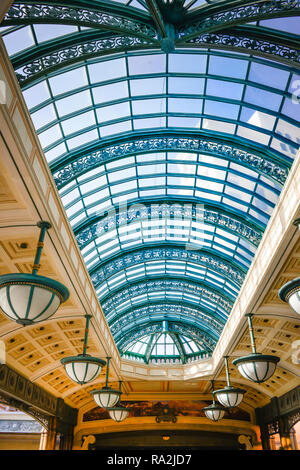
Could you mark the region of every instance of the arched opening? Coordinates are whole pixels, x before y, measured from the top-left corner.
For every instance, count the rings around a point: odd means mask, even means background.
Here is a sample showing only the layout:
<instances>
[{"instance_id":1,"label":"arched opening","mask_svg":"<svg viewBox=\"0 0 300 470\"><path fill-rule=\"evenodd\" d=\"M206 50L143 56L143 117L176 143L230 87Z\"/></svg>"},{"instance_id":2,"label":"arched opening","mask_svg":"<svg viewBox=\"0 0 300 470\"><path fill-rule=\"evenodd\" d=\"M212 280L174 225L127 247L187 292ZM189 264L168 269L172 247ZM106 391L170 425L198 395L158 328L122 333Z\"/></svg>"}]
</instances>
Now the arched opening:
<instances>
[{"instance_id":1,"label":"arched opening","mask_svg":"<svg viewBox=\"0 0 300 470\"><path fill-rule=\"evenodd\" d=\"M47 432L44 426L38 421L28 414L18 409L5 404L0 404L0 450L43 450L45 438Z\"/></svg>"}]
</instances>

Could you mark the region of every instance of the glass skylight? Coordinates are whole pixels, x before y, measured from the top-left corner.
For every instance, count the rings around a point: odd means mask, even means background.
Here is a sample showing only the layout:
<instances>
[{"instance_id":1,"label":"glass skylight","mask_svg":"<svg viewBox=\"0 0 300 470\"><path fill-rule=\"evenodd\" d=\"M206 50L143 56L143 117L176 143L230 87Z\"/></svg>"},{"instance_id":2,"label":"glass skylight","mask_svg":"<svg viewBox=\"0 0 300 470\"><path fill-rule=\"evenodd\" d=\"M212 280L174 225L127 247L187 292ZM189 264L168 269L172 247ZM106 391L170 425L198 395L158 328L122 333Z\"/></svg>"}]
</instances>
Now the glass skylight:
<instances>
[{"instance_id":1,"label":"glass skylight","mask_svg":"<svg viewBox=\"0 0 300 470\"><path fill-rule=\"evenodd\" d=\"M230 6L231 2L208 0L186 0L182 5L179 37L187 36L186 43L177 44L166 53L164 43L156 39L162 36L145 0L107 0L106 5L106 22L111 15L114 26L113 31L100 22L87 24L88 18L76 21L44 17L46 10L22 23L22 15L34 14L39 8L23 12L1 27L1 33L21 86L32 120L86 265L117 345L124 357L145 361L182 363L203 358L212 353L239 292L299 147L299 109L295 95L300 77L292 54L276 54L276 40L280 38L280 45L298 40L299 20L298 16L278 17L248 18L241 14L236 25L217 23L216 28L216 44L197 44L197 35L207 39L204 22L198 32L189 26L199 23L200 19ZM218 32L249 36L249 41L234 47L235 39L223 46L217 43ZM263 49L250 50L254 33L270 43ZM157 4L164 19L169 4L158 0ZM95 4L92 11L101 11L102 5ZM155 36L146 37L149 26ZM119 23L119 14L128 21Z\"/></svg>"}]
</instances>

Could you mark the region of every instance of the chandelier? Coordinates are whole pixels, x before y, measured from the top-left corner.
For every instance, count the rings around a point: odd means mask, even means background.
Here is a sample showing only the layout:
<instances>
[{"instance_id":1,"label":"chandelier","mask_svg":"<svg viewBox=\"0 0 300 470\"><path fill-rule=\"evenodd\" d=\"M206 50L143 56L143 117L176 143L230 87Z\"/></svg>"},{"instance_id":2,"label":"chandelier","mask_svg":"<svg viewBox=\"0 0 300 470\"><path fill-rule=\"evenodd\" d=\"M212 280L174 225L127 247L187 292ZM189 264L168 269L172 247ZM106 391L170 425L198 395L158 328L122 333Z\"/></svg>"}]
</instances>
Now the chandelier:
<instances>
[{"instance_id":1,"label":"chandelier","mask_svg":"<svg viewBox=\"0 0 300 470\"><path fill-rule=\"evenodd\" d=\"M129 414L129 409L128 409L120 404L120 402L118 402L115 407L109 408L107 410L109 413L109 415L114 421L119 422L120 422L127 418ZM120 394L121 396L121 386L122 382L120 380L119 384L119 388Z\"/></svg>"},{"instance_id":2,"label":"chandelier","mask_svg":"<svg viewBox=\"0 0 300 470\"><path fill-rule=\"evenodd\" d=\"M111 358L107 357L106 381L106 386L99 390L94 390L90 392L92 394L95 401L99 407L106 408L112 408L119 400L121 394L122 394L121 390L122 389L118 390L113 389L108 386L109 370L109 363Z\"/></svg>"},{"instance_id":3,"label":"chandelier","mask_svg":"<svg viewBox=\"0 0 300 470\"><path fill-rule=\"evenodd\" d=\"M242 389L231 386L230 381L228 366L228 356L224 356L225 362L226 373L227 381L227 386L223 389L217 390L213 392L217 399L224 407L228 408L232 408L239 405L243 399L244 394L246 391Z\"/></svg>"},{"instance_id":4,"label":"chandelier","mask_svg":"<svg viewBox=\"0 0 300 470\"><path fill-rule=\"evenodd\" d=\"M300 277L298 277L288 282L280 288L278 294L281 300L288 302L290 306L296 313L300 315ZM300 231L300 217L293 222L293 224L297 226Z\"/></svg>"},{"instance_id":5,"label":"chandelier","mask_svg":"<svg viewBox=\"0 0 300 470\"><path fill-rule=\"evenodd\" d=\"M88 337L89 323L92 315L85 315L86 322L84 342L83 349L83 353L76 356L72 356L66 357L61 359L61 363L64 365L67 375L75 382L82 385L90 382L94 380L100 373L103 366L105 366L106 362L100 358L89 356L91 355L86 354Z\"/></svg>"},{"instance_id":6,"label":"chandelier","mask_svg":"<svg viewBox=\"0 0 300 470\"><path fill-rule=\"evenodd\" d=\"M213 403L207 407L203 408L203 410L207 418L215 422L221 420L224 416L226 409L221 405L216 404L215 402L214 393L213 395ZM211 381L213 394L214 392L214 381Z\"/></svg>"},{"instance_id":7,"label":"chandelier","mask_svg":"<svg viewBox=\"0 0 300 470\"><path fill-rule=\"evenodd\" d=\"M253 314L245 314L248 320L252 350L252 354L238 358L233 360L233 364L237 366L239 371L243 377L257 383L262 383L269 379L275 372L276 366L280 359L279 357L271 355L265 355L256 352L256 348L252 323L252 318Z\"/></svg>"},{"instance_id":8,"label":"chandelier","mask_svg":"<svg viewBox=\"0 0 300 470\"><path fill-rule=\"evenodd\" d=\"M34 323L43 321L54 315L61 304L69 298L69 291L64 285L53 279L36 274L40 267L40 260L44 243L44 238L47 230L51 228L51 224L45 221L41 221L36 224L40 229L40 234L37 246L33 267L31 274L23 273L13 273L0 276L0 307L5 315L10 319L19 324L26 325L30 325Z\"/></svg>"}]
</instances>

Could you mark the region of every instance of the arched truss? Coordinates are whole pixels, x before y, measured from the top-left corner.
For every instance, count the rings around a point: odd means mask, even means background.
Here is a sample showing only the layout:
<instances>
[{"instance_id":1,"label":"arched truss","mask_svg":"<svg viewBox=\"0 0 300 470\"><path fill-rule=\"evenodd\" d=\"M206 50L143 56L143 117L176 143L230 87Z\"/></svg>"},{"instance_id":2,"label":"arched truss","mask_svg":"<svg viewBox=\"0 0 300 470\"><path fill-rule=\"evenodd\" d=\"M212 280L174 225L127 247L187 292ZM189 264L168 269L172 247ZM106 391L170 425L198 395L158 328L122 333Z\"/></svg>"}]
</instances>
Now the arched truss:
<instances>
[{"instance_id":1,"label":"arched truss","mask_svg":"<svg viewBox=\"0 0 300 470\"><path fill-rule=\"evenodd\" d=\"M152 41L146 38L126 35L110 35L92 32L82 34L72 39L71 43L67 45L65 40L61 41L61 45L58 41L51 47L36 47L30 58L26 53L13 59L13 64L17 71L17 76L21 86L26 86L36 81L45 74L50 74L79 61L85 61L113 53L149 49L160 50L162 46L156 41ZM291 66L299 67L300 61L300 49L298 43L282 34L275 39L263 34L261 39L249 29L242 29L237 32L233 31L217 33L206 33L188 40L187 42L179 42L177 47L186 48L210 48L247 53L254 53L259 56L278 61Z\"/></svg>"},{"instance_id":2,"label":"arched truss","mask_svg":"<svg viewBox=\"0 0 300 470\"><path fill-rule=\"evenodd\" d=\"M184 334L198 342L203 346L203 351L212 352L215 346L216 341L212 339L205 334L198 328L189 326L183 323L177 322L175 323L177 324L169 323L169 329L168 331L176 333ZM147 324L139 326L133 329L125 336L121 337L117 344L121 352L123 353L128 345L132 343L137 339L148 335L155 334L163 332L163 324L159 322L152 322L151 325Z\"/></svg>"},{"instance_id":3,"label":"arched truss","mask_svg":"<svg viewBox=\"0 0 300 470\"><path fill-rule=\"evenodd\" d=\"M272 154L264 154L264 150L260 148L255 149L255 145L250 148L245 143L236 139L233 145L232 141L225 142L215 134L208 137L204 135L199 138L199 133L184 130L165 133L157 132L162 136L153 136L153 133L149 133L140 137L134 135L126 137L126 139L117 137L112 146L108 143L102 144L101 141L90 147L86 150L82 150L69 153L67 160L63 159L51 163L52 170L54 179L58 188L61 189L75 178L82 176L91 169L109 162L133 155L140 155L149 153L166 151L173 152L200 153L204 155L211 155L244 165L249 168L262 174L280 184L284 184L288 172L287 170L288 162L281 163L280 157L276 159Z\"/></svg>"},{"instance_id":4,"label":"arched truss","mask_svg":"<svg viewBox=\"0 0 300 470\"><path fill-rule=\"evenodd\" d=\"M150 304L154 301L160 300L160 301L170 299L180 301L181 299L189 301L195 305L200 306L202 301L204 307L209 310L217 316L226 320L231 310L233 304L232 300L226 298L222 293L194 281L189 281L178 279L159 279L144 280L128 286L115 293L102 301L102 306L106 314L109 322L112 316L118 314L127 310L130 306L134 307L146 302Z\"/></svg>"},{"instance_id":5,"label":"arched truss","mask_svg":"<svg viewBox=\"0 0 300 470\"><path fill-rule=\"evenodd\" d=\"M154 14L153 18L141 15L138 19L133 10L129 12L121 6L120 11L109 11L109 7L99 4L97 9L79 8L75 1L73 6L54 5L49 2L42 2L37 5L27 2L17 3L11 7L4 20L4 25L44 24L53 21L57 24L74 24L95 29L97 31L84 32L81 37L74 37L72 42L59 44L59 41L32 50L32 55L26 54L14 61L15 69L23 69L19 73L19 78L21 83L27 84L45 74L69 65L78 60L86 60L92 56L110 53L113 48L115 52L126 50L152 48L161 48L189 47L195 44L199 47L220 47L224 49L253 52L268 58L275 58L291 65L299 65L299 48L296 40L283 34L271 35L267 32L254 31L255 35L247 28L241 31L232 29L235 25L258 19L279 17L283 15L298 15L300 10L298 1L272 2L266 1L232 6L228 5L224 12L224 4L221 12L208 10L206 15L202 10L201 20L197 21L197 15L187 15L184 26L167 26L161 18L155 2L151 2L150 12Z\"/></svg>"},{"instance_id":6,"label":"arched truss","mask_svg":"<svg viewBox=\"0 0 300 470\"><path fill-rule=\"evenodd\" d=\"M181 338L186 336L203 345L203 351L212 352L232 307L279 196L299 146L299 118L295 104L295 84L299 78L299 37L289 29L276 26L274 18L287 20L291 26L300 14L300 0L268 1L208 1L199 8L197 1L137 0L133 6L132 2L73 0L66 5L51 0L15 2L4 18L1 31L53 176L103 309L120 351L147 333L151 337L145 358L149 360L151 347L167 323L184 363L184 349Z\"/></svg>"},{"instance_id":7,"label":"arched truss","mask_svg":"<svg viewBox=\"0 0 300 470\"><path fill-rule=\"evenodd\" d=\"M165 320L174 322L179 321L197 327L202 328L210 336L217 340L218 336L221 332L224 325L224 321L216 320L211 316L196 308L192 308L184 303L179 303L177 304L164 302L158 302L140 307L123 314L117 319L112 319L109 323L112 333L120 336L120 331L124 332L136 325L147 322L156 321L161 321Z\"/></svg>"},{"instance_id":8,"label":"arched truss","mask_svg":"<svg viewBox=\"0 0 300 470\"><path fill-rule=\"evenodd\" d=\"M177 319L176 320L176 324L182 324L185 326L190 326L200 331L204 339L209 338L210 342L206 344L216 344L218 339L217 335L213 334L211 330L206 327L205 324L198 323L194 323L184 318ZM140 328L150 323L148 319L144 319L144 320L135 325L131 325L131 327L125 327L115 333L115 340L117 343L129 334L136 328ZM170 321L171 317L166 317L161 321Z\"/></svg>"},{"instance_id":9,"label":"arched truss","mask_svg":"<svg viewBox=\"0 0 300 470\"><path fill-rule=\"evenodd\" d=\"M146 255L149 254L152 260L148 258L134 261L134 257L128 255L126 258L127 266L122 265L122 259L117 258L114 268L117 272L111 276L108 267L104 266L102 270L97 270L91 277L99 297L100 301L107 296L112 294L117 286L118 289L133 281L136 282L143 279L151 279L155 276L165 277L169 276L176 277L183 277L189 280L195 280L204 282L213 288L225 289L223 294L234 300L242 284L235 283L226 272L235 274L232 268L224 263L221 259L214 259L206 255L199 255L200 262L190 261L185 258L185 252L182 253L184 258L180 260L176 257L172 257L174 250L147 250ZM136 258L140 258L140 254L136 254ZM160 258L155 254L160 253ZM102 278L102 283L100 280L100 275ZM114 283L117 278L117 284Z\"/></svg>"},{"instance_id":10,"label":"arched truss","mask_svg":"<svg viewBox=\"0 0 300 470\"><path fill-rule=\"evenodd\" d=\"M245 274L242 270L228 262L228 264L222 257L214 256L202 249L201 252L188 250L181 247L170 246L162 247L160 243L159 247L145 248L141 250L136 250L117 257L114 261L109 261L95 267L90 273L95 287L98 287L101 283L117 273L130 267L139 265L142 263L151 261L168 260L181 262L183 261L193 263L194 266L202 266L203 268L212 269L217 272L228 278L237 286L241 287Z\"/></svg>"}]
</instances>

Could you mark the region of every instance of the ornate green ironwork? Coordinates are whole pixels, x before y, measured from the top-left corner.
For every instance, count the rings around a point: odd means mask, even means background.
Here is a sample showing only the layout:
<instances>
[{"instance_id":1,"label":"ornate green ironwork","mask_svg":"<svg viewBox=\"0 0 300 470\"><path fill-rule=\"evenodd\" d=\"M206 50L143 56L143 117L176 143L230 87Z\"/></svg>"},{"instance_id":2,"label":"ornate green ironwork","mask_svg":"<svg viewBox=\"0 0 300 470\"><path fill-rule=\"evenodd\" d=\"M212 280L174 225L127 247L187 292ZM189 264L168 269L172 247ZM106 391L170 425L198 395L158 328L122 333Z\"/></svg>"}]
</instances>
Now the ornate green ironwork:
<instances>
[{"instance_id":1,"label":"ornate green ironwork","mask_svg":"<svg viewBox=\"0 0 300 470\"><path fill-rule=\"evenodd\" d=\"M21 2L13 4L6 14L3 21L3 25L28 24L50 23L61 24L70 24L104 30L108 30L112 32L132 34L150 39L157 37L157 33L148 21L137 20L131 12L131 17L122 9L122 5L118 8L121 13L107 11L108 5L97 11L90 6L87 8L81 8L75 5L62 5L58 3L52 4L46 2L34 3Z\"/></svg>"},{"instance_id":2,"label":"ornate green ironwork","mask_svg":"<svg viewBox=\"0 0 300 470\"><path fill-rule=\"evenodd\" d=\"M19 82L22 87L36 80L43 75L51 73L61 67L65 67L75 62L85 60L99 56L118 52L126 50L133 50L149 48L153 49L153 43L149 40L133 36L113 36L103 39L89 41L76 45L70 47L66 47L37 59L32 62L25 65L19 69L16 73Z\"/></svg>"},{"instance_id":3,"label":"ornate green ironwork","mask_svg":"<svg viewBox=\"0 0 300 470\"><path fill-rule=\"evenodd\" d=\"M213 256L208 252L186 250L182 248L170 246L162 248L159 246L156 248L140 250L119 256L113 261L108 261L93 268L90 273L91 276L95 285L97 285L113 275L128 267L136 265L146 261L163 260L189 261L196 265L205 266L219 273L241 286L245 277L245 273L240 269L233 266L233 264L217 256Z\"/></svg>"},{"instance_id":4,"label":"ornate green ironwork","mask_svg":"<svg viewBox=\"0 0 300 470\"><path fill-rule=\"evenodd\" d=\"M190 293L202 298L202 296L221 308L228 314L229 314L233 305L232 301L222 294L206 287L194 281L189 281L178 279L165 279L159 278L157 279L152 279L133 284L128 283L128 286L119 292L116 292L107 299L102 300L102 306L107 316L114 309L120 304L126 300L130 299L143 293L153 293L153 292L165 290Z\"/></svg>"},{"instance_id":5,"label":"ornate green ironwork","mask_svg":"<svg viewBox=\"0 0 300 470\"><path fill-rule=\"evenodd\" d=\"M112 145L107 145L102 148L87 151L82 156L79 152L75 152L68 157L67 164L64 160L52 163L51 167L56 185L60 189L72 180L77 177L105 162L109 162L130 155L151 152L172 151L197 152L209 155L217 156L246 165L254 170L266 175L279 183L283 185L287 177L288 173L287 168L251 148L251 151L241 148L242 144L235 143L235 144L221 142L217 137L213 138L197 137L196 135L190 136L181 135L186 131L182 130L180 134L171 136L164 136L156 137L152 134L144 138L135 138L131 137L125 142ZM97 147L102 144L96 144Z\"/></svg>"},{"instance_id":6,"label":"ornate green ironwork","mask_svg":"<svg viewBox=\"0 0 300 470\"><path fill-rule=\"evenodd\" d=\"M204 33L198 36L189 39L184 42L178 41L176 46L183 47L210 47L224 49L230 51L236 50L242 52L253 53L254 51L256 55L279 61L289 65L299 67L300 61L300 53L299 42L295 41L293 45L283 44L276 42L275 38L270 39L266 38L261 38L256 34L240 34L233 31L231 32L217 31L219 32Z\"/></svg>"},{"instance_id":7,"label":"ornate green ironwork","mask_svg":"<svg viewBox=\"0 0 300 470\"><path fill-rule=\"evenodd\" d=\"M178 28L178 36L180 40L187 40L199 36L200 33L215 31L233 26L237 24L248 23L257 20L273 18L292 15L296 16L300 14L300 0L283 0L281 1L268 1L244 2L240 5L235 7L231 5L219 6L219 11L211 14L208 8L206 15L204 10L202 14L198 13L200 19L195 21L195 16L191 13L186 16L184 25Z\"/></svg>"},{"instance_id":8,"label":"ornate green ironwork","mask_svg":"<svg viewBox=\"0 0 300 470\"><path fill-rule=\"evenodd\" d=\"M15 2L6 15L2 24L3 41L12 49L11 59L24 94L31 104L29 108L55 181L106 317L121 352L134 356L127 346L147 334L150 338L145 355L135 355L140 360L150 361L153 346L164 330L166 321L179 353L178 360L183 364L187 359L182 338L186 336L202 346L192 358L210 356L221 333L287 176L299 144L297 116L290 105L299 63L299 44L297 35L267 26L259 20L300 16L300 0L262 1L208 1L195 9L196 0L142 0L125 2L72 0L66 5L54 0L35 1ZM175 221L188 219L188 241L195 233L199 247L186 250ZM79 79L73 87L61 86L67 73ZM155 239L140 237L141 228L161 234ZM128 90L115 97L113 89L124 86ZM202 225L206 226L201 247L199 231ZM127 224L130 229L128 239L123 235ZM127 204L125 211L118 204L125 199ZM149 82L161 83L155 87L147 89ZM48 25L50 34L46 35L42 25ZM198 203L203 206L199 222ZM110 63L118 64L114 73Z\"/></svg>"}]
</instances>

